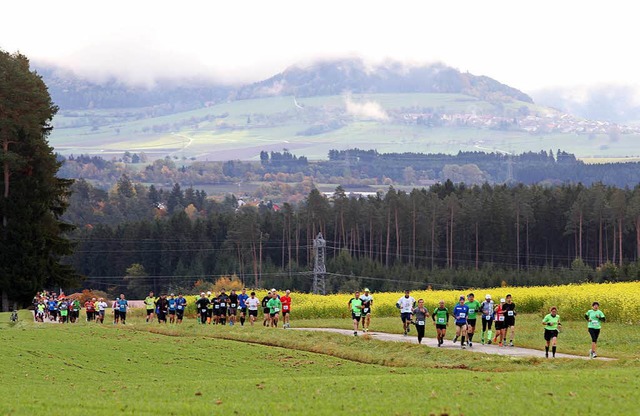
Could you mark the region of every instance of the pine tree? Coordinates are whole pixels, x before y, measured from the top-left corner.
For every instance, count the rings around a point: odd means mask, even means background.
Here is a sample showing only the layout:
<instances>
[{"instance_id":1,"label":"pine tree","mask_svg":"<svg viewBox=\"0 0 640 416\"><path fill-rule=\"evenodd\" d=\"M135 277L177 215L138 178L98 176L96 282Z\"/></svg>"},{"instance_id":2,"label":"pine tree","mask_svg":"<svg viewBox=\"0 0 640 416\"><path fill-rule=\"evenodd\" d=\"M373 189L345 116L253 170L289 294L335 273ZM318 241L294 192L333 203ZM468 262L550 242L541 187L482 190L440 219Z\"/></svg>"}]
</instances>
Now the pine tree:
<instances>
[{"instance_id":1,"label":"pine tree","mask_svg":"<svg viewBox=\"0 0 640 416\"><path fill-rule=\"evenodd\" d=\"M39 75L30 70L28 58L20 54L10 54L0 50L0 164L2 168L0 214L2 221L0 237L0 286L2 309L6 310L31 298L35 292L44 288L72 284L78 277L72 268L60 262L61 256L72 254L72 243L63 235L73 229L71 225L61 222L60 217L65 211L72 181L55 177L61 165L47 141L47 137L51 130L50 123L57 110L51 99L46 86Z\"/></svg>"}]
</instances>

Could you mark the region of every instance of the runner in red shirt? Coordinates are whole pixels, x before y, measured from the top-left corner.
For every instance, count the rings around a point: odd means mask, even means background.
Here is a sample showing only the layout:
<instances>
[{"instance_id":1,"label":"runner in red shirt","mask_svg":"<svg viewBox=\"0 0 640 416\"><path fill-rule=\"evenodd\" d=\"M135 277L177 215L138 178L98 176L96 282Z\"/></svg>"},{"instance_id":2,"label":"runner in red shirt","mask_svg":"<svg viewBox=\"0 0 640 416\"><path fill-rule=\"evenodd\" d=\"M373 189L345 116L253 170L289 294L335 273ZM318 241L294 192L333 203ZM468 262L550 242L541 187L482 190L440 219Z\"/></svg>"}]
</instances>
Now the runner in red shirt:
<instances>
[{"instance_id":1,"label":"runner in red shirt","mask_svg":"<svg viewBox=\"0 0 640 416\"><path fill-rule=\"evenodd\" d=\"M290 328L289 318L290 318L291 303L290 290L286 290L285 295L280 298L282 305L283 326L284 329L289 328Z\"/></svg>"},{"instance_id":2,"label":"runner in red shirt","mask_svg":"<svg viewBox=\"0 0 640 416\"><path fill-rule=\"evenodd\" d=\"M95 298L87 300L84 304L84 307L86 311L86 318L87 322L93 321L95 318L95 314L96 310L95 307L95 303L96 299Z\"/></svg>"}]
</instances>

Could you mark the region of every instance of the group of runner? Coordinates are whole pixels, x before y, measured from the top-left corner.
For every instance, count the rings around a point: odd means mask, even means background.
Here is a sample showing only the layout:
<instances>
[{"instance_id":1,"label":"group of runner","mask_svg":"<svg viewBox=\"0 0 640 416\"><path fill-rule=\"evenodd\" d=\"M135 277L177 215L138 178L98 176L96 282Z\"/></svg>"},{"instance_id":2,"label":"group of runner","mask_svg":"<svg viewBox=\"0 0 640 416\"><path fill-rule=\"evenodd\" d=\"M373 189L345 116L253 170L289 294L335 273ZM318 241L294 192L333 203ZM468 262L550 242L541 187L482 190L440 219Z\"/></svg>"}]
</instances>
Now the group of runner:
<instances>
[{"instance_id":1,"label":"group of runner","mask_svg":"<svg viewBox=\"0 0 640 416\"><path fill-rule=\"evenodd\" d=\"M514 347L516 307L511 294L508 294L497 303L493 301L491 295L487 294L481 304L472 293L460 296L458 302L450 313L443 299L432 311L425 307L423 298L417 300L410 295L410 291L406 290L404 295L396 303L403 326L403 335L408 336L412 325L416 327L418 341L420 345L425 335L426 323L431 320L436 329L438 348L444 344L450 317L453 317L455 328L454 344L460 340L461 348L472 347L478 319L482 321L481 344L498 343L499 347L507 346ZM367 288L362 296L358 290L348 304L353 320L354 337L358 335L359 326L362 321L362 332L368 332L370 323L373 298ZM557 339L561 325L557 307L553 306L543 320L545 345L545 356L549 358L549 351L551 347L552 358L556 356ZM600 311L598 302L593 302L592 309L586 312L584 316L587 321L592 343L590 353L591 358L597 357L597 342L602 324L605 320L604 312ZM495 335L492 329L495 324ZM510 342L506 342L508 336Z\"/></svg>"},{"instance_id":2,"label":"group of runner","mask_svg":"<svg viewBox=\"0 0 640 416\"><path fill-rule=\"evenodd\" d=\"M241 293L237 295L233 289L228 296L223 288L218 294L202 292L195 302L200 324L219 324L224 325L228 322L232 326L236 324L238 315L240 324L244 326L247 316L252 327L258 318L260 307L263 311L263 326L277 327L282 316L283 328L290 328L290 321L291 303L290 290L286 290L284 295L280 296L275 288L268 291L262 300L256 297L256 292L251 292L248 296L246 289L242 289Z\"/></svg>"},{"instance_id":3,"label":"group of runner","mask_svg":"<svg viewBox=\"0 0 640 416\"><path fill-rule=\"evenodd\" d=\"M82 304L79 299L66 297L63 293L58 294L51 292L44 291L37 293L32 302L34 314L34 321L43 323L46 319L52 322L69 323L75 323L79 321L80 315L80 311L83 307L86 311L86 320L102 322L104 321L105 310L109 307L103 298L93 298L86 301Z\"/></svg>"},{"instance_id":4,"label":"group of runner","mask_svg":"<svg viewBox=\"0 0 640 416\"><path fill-rule=\"evenodd\" d=\"M435 325L438 347L443 346L450 318L454 317L455 331L453 343L460 341L461 348L472 347L478 319L482 321L481 344L498 343L499 347L514 346L516 306L509 293L496 304L488 293L481 304L473 294L461 295L450 313L442 299L433 310L426 309L424 299L415 300L407 289L395 305L399 309L405 337L410 333L411 326L415 326L419 344L423 340L428 319ZM248 316L250 326L257 322L260 307L263 313L263 326L277 327L282 316L283 328L290 328L291 297L289 289L281 297L274 287L260 300L253 291L248 295L245 288L238 295L234 289L227 295L223 288L219 293L203 292L195 300L198 323L234 326L239 321L244 326ZM80 310L84 307L87 321L103 322L109 304L102 298L90 298L82 304L77 298L68 298L62 293L39 292L33 299L34 317L37 322L54 321L65 323L78 323ZM188 302L183 295L165 294L155 297L152 291L144 300L147 322L152 322L155 314L159 323L182 323ZM365 333L369 331L374 300L369 289L365 288L363 295L357 290L347 304L352 315L354 335L357 336L360 328ZM549 350L555 358L557 347L557 338L562 325L557 307L553 306L543 320L545 345L545 356L549 358ZM583 315L588 322L588 330L592 341L590 353L591 358L597 357L597 343L602 323L606 319L597 302L593 302L592 308ZM114 324L125 324L129 305L122 293L111 305Z\"/></svg>"}]
</instances>

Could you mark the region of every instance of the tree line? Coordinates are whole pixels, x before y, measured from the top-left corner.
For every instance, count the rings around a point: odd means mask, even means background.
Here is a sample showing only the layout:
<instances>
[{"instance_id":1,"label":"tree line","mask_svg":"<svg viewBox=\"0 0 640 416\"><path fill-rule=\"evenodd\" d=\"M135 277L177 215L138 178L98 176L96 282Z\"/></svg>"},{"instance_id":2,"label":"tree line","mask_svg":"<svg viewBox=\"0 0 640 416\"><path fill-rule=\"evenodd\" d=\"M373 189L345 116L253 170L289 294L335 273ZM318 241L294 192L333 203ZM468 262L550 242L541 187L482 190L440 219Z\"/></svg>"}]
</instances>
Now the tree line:
<instances>
[{"instance_id":1,"label":"tree line","mask_svg":"<svg viewBox=\"0 0 640 416\"><path fill-rule=\"evenodd\" d=\"M395 290L403 287L513 285L530 285L593 281L633 280L640 278L640 185L631 190L598 184L591 186L490 185L470 186L449 182L407 192L389 188L386 193L365 197L351 197L339 186L329 198L314 188L300 204L241 204L232 195L217 203L191 188L183 191L178 185L169 192L157 193L143 186L124 183L114 192L97 196L90 184L80 181L84 191L75 193L68 213L75 213L74 204L84 203L82 212L93 211L96 218L117 214L118 221L84 225L74 234L78 247L68 261L82 274L88 276L85 286L106 290L128 285L126 270L135 264L142 265L147 281L158 289L169 287L189 289L196 281L211 280L220 275L236 275L247 285L259 287L283 285L300 290L310 290L314 257L313 240L320 232L327 241L328 291L346 290L364 284L375 290Z\"/></svg>"}]
</instances>

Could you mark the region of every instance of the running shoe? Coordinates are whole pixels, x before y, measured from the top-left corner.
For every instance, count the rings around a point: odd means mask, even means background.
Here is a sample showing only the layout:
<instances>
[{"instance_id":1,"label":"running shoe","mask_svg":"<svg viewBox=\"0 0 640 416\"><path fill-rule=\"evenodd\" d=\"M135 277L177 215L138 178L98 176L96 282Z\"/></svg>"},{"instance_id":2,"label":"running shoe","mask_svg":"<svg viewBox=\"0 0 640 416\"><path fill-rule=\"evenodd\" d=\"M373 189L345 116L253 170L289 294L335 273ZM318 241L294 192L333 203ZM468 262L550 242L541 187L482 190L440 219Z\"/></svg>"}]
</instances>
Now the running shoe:
<instances>
[{"instance_id":1,"label":"running shoe","mask_svg":"<svg viewBox=\"0 0 640 416\"><path fill-rule=\"evenodd\" d=\"M509 344L510 347L514 347L514 344L511 340Z\"/></svg>"},{"instance_id":2,"label":"running shoe","mask_svg":"<svg viewBox=\"0 0 640 416\"><path fill-rule=\"evenodd\" d=\"M357 331L354 331L354 336L358 336L358 335Z\"/></svg>"},{"instance_id":3,"label":"running shoe","mask_svg":"<svg viewBox=\"0 0 640 416\"><path fill-rule=\"evenodd\" d=\"M597 355L594 351L592 357L595 358L597 357Z\"/></svg>"},{"instance_id":4,"label":"running shoe","mask_svg":"<svg viewBox=\"0 0 640 416\"><path fill-rule=\"evenodd\" d=\"M472 342L469 342L468 345L470 348L473 346Z\"/></svg>"}]
</instances>

